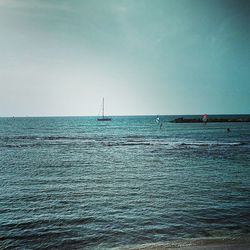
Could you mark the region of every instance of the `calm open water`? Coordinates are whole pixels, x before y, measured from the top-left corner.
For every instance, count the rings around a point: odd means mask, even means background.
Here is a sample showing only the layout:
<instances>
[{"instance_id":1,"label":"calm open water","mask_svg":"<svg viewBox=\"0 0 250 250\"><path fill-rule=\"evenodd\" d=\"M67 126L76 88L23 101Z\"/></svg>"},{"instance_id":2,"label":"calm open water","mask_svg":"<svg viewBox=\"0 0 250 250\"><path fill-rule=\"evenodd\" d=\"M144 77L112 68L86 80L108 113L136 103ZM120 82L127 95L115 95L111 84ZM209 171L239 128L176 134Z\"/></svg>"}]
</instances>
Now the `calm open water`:
<instances>
[{"instance_id":1,"label":"calm open water","mask_svg":"<svg viewBox=\"0 0 250 250\"><path fill-rule=\"evenodd\" d=\"M139 117L114 117L112 122L97 122L95 117L8 118L0 118L0 248L35 249L53 248L68 249L88 248L87 249L122 247L137 244L160 242L169 242L188 239L205 239L218 237L227 238L250 237L250 123L175 124L167 122L175 117L167 116L161 117L164 126L160 129L153 116ZM230 126L231 134L225 131Z\"/></svg>"}]
</instances>

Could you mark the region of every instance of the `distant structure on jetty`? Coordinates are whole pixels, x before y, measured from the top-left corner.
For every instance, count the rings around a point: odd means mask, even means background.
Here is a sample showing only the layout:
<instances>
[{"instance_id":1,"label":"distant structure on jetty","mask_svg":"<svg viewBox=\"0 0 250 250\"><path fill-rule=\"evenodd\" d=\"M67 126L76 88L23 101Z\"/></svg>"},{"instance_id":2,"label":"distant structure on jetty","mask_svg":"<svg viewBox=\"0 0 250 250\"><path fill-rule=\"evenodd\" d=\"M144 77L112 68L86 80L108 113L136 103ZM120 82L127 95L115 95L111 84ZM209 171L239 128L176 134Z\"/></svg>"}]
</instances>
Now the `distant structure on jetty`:
<instances>
[{"instance_id":1,"label":"distant structure on jetty","mask_svg":"<svg viewBox=\"0 0 250 250\"><path fill-rule=\"evenodd\" d=\"M250 122L250 118L208 118L206 122ZM203 119L201 118L185 118L181 117L173 120L170 122L177 123L204 123Z\"/></svg>"}]
</instances>

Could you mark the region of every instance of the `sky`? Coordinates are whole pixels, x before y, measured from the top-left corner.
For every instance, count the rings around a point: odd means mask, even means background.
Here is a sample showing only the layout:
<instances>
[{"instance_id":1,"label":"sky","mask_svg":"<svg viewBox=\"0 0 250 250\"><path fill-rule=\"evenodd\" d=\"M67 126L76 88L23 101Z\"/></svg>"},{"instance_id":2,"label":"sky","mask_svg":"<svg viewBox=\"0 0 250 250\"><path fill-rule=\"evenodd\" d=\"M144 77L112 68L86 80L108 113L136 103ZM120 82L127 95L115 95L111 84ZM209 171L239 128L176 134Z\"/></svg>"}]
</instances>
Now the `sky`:
<instances>
[{"instance_id":1,"label":"sky","mask_svg":"<svg viewBox=\"0 0 250 250\"><path fill-rule=\"evenodd\" d=\"M250 1L217 0L51 0L0 0L0 116L8 116L99 115L102 97L105 97L105 111L106 115L193 114L250 114Z\"/></svg>"}]
</instances>

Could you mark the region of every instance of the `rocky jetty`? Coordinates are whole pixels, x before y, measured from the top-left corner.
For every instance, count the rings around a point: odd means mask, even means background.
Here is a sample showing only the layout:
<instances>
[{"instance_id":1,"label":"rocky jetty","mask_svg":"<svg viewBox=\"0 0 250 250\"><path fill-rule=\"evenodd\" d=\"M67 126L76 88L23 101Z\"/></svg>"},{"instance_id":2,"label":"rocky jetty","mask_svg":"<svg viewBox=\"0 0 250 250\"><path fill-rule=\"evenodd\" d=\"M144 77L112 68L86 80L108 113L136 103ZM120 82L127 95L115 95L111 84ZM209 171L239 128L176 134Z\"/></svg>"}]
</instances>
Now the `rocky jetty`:
<instances>
[{"instance_id":1,"label":"rocky jetty","mask_svg":"<svg viewBox=\"0 0 250 250\"><path fill-rule=\"evenodd\" d=\"M208 117L207 122L250 122L250 118L209 118ZM179 117L181 118L177 118L170 122L177 123L204 123L202 119L203 118L187 118Z\"/></svg>"}]
</instances>

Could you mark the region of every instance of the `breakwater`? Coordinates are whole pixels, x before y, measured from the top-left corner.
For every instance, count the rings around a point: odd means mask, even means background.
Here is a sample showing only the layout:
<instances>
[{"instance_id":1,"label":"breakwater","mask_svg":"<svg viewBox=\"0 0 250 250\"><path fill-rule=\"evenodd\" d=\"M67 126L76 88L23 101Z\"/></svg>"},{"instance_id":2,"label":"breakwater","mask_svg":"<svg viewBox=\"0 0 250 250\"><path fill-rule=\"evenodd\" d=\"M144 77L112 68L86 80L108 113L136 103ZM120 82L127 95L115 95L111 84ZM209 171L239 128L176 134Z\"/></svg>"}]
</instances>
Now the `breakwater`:
<instances>
[{"instance_id":1,"label":"breakwater","mask_svg":"<svg viewBox=\"0 0 250 250\"><path fill-rule=\"evenodd\" d=\"M208 118L206 122L250 122L250 118ZM205 122L201 119L203 118L185 118L181 117L173 120L170 122L177 123L202 123Z\"/></svg>"}]
</instances>

